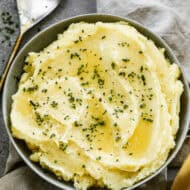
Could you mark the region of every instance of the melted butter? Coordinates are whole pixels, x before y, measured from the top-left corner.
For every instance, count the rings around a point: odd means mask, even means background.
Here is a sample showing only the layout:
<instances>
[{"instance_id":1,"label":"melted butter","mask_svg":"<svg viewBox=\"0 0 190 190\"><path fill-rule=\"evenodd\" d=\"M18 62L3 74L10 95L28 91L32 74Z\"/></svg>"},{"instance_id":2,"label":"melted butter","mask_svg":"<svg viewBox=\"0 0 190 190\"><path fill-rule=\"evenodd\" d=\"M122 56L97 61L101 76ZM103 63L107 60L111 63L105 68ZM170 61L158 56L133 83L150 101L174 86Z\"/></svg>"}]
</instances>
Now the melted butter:
<instances>
[{"instance_id":1,"label":"melted butter","mask_svg":"<svg viewBox=\"0 0 190 190\"><path fill-rule=\"evenodd\" d=\"M128 144L126 149L128 154L132 153L132 157L133 156L136 158L140 158L144 155L147 150L147 148L150 144L152 133L152 129L151 125L148 122L142 121L138 124L138 126L135 131L132 137L129 139Z\"/></svg>"}]
</instances>

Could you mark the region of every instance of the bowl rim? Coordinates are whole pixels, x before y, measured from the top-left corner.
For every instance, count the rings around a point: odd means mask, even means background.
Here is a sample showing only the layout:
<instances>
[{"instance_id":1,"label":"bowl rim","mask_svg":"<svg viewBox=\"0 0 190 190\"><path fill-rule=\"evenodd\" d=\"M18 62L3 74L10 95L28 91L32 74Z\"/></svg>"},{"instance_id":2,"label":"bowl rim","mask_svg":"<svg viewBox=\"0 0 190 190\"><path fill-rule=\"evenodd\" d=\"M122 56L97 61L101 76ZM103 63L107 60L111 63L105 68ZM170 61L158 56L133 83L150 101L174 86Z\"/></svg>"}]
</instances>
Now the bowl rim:
<instances>
[{"instance_id":1,"label":"bowl rim","mask_svg":"<svg viewBox=\"0 0 190 190\"><path fill-rule=\"evenodd\" d=\"M175 149L173 153L169 155L167 159L161 167L153 173L129 187L125 188L122 189L127 190L131 190L147 182L156 176L167 167L170 162L174 159L176 155L179 151L186 137L189 128L188 128L190 121L190 96L188 84L187 79L185 75L186 75L180 63L174 54L171 49L163 39L158 35L153 32L147 27L134 20L127 17L120 16L112 14L96 13L90 13L86 14L82 14L74 16L68 17L48 26L36 34L26 42L16 55L12 63L5 81L3 89L2 98L2 105L3 119L5 126L7 132L10 140L19 155L30 169L32 170L39 176L43 179L57 187L61 188L62 189L73 190L74 186L72 184L72 187L68 187L65 183L65 181L58 181L58 179L53 179L45 174L43 174L41 170L39 171L34 167L34 163L27 157L23 154L19 147L16 143L14 138L11 133L5 116L7 111L6 112L6 107L5 103L7 88L8 78L10 78L10 74L14 64L16 63L16 61L27 46L36 38L41 35L48 30L57 26L63 23L65 23L71 21L68 25L68 26L72 24L73 23L77 23L73 20L75 20L79 19L81 21L77 21L77 22L81 22L87 17L100 17L100 23L101 21L101 17L110 17L110 20L115 18L119 21L114 21L112 22L117 22L121 21L128 22L134 26L135 27L143 29L145 32L152 36L161 43L167 52L172 58L174 61L179 67L181 71L181 75L183 76L183 84L185 88L187 95L188 103L188 107L186 115L187 115L187 118L184 125L185 125L181 135L181 137L178 143L178 147L176 142L176 146L172 149ZM146 36L149 36L141 32L139 32Z\"/></svg>"}]
</instances>

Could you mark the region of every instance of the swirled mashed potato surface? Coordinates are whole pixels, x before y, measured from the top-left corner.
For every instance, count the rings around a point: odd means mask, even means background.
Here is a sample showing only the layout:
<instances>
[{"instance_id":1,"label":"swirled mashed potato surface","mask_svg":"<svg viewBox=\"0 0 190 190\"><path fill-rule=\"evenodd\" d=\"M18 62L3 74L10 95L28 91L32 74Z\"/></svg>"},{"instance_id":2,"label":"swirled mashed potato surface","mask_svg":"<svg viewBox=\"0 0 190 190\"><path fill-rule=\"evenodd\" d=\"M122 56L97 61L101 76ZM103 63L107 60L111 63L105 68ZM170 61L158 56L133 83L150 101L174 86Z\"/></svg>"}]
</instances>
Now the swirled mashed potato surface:
<instances>
[{"instance_id":1,"label":"swirled mashed potato surface","mask_svg":"<svg viewBox=\"0 0 190 190\"><path fill-rule=\"evenodd\" d=\"M183 85L178 79L180 72L177 64L170 64L164 55L164 50L156 47L154 43L141 34L133 27L125 23L106 23L98 22L94 24L86 23L74 23L62 34L58 34L58 39L42 51L38 53L30 52L26 60L25 71L20 81L18 90L13 97L12 112L11 110L12 133L14 137L24 140L32 151L31 160L38 162L45 168L47 168L64 180L73 180L75 188L84 190L92 186L106 187L116 190L127 187L144 178L157 170L166 160L169 152L175 145L174 138L179 126L179 118L180 96L183 90Z\"/></svg>"}]
</instances>

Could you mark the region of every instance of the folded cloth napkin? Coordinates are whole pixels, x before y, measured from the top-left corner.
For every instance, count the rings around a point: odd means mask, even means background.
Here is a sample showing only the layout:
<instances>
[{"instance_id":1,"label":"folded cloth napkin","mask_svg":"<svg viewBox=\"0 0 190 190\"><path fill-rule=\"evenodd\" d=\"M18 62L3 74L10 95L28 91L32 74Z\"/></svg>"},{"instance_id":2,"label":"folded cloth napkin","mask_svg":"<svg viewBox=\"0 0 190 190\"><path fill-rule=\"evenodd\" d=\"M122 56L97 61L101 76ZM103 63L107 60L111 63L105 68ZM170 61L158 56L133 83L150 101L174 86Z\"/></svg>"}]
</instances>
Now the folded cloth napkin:
<instances>
[{"instance_id":1,"label":"folded cloth napkin","mask_svg":"<svg viewBox=\"0 0 190 190\"><path fill-rule=\"evenodd\" d=\"M190 12L190 1L172 0L103 0L97 0L97 2L94 0L85 1L83 0L70 0L66 1L62 1L60 8L58 8L54 15L41 24L42 28L46 27L50 23L54 22L60 19L79 14L90 13L94 12L112 14L118 15L134 19L143 24L159 35L168 43L175 53L179 60L182 64L185 70L188 79L190 82L190 75L187 74L190 72L190 63L187 62L190 60L190 45L190 21L188 17ZM25 165L23 163L13 147L10 144L10 151L5 170L5 174L0 180L0 190L35 190L33 189L42 190L59 190L40 178ZM160 189L160 183L157 187L154 182L154 190ZM145 186L140 189L153 189L145 185ZM29 32L30 33L35 34L35 29ZM164 172L159 179L161 179L166 174ZM163 186L161 189L163 190L167 188Z\"/></svg>"}]
</instances>

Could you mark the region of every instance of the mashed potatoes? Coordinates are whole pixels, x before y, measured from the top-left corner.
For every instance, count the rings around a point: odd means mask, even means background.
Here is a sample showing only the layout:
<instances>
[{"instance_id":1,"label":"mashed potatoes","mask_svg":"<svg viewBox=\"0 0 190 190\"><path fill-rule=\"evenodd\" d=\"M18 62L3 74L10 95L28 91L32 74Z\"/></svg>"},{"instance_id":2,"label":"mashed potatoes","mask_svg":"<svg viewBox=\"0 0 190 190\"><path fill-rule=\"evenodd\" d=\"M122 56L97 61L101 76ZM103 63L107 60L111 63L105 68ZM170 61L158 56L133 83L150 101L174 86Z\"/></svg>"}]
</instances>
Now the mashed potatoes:
<instances>
[{"instance_id":1,"label":"mashed potatoes","mask_svg":"<svg viewBox=\"0 0 190 190\"><path fill-rule=\"evenodd\" d=\"M164 56L164 50L157 48L153 42L141 34L133 27L125 23L107 23L97 22L96 24L82 23L72 24L64 33L59 35L58 39L42 51L38 53L30 52L26 60L25 72L22 76L17 93L13 97L12 112L11 110L12 133L14 137L24 140L32 151L31 160L41 163L42 167L47 168L66 181L73 180L75 188L84 190L92 186L105 187L116 190L127 187L144 178L157 170L166 160L169 152L175 145L174 138L179 126L179 116L180 96L183 90L182 84L178 79L180 73L177 64L171 64Z\"/></svg>"}]
</instances>

